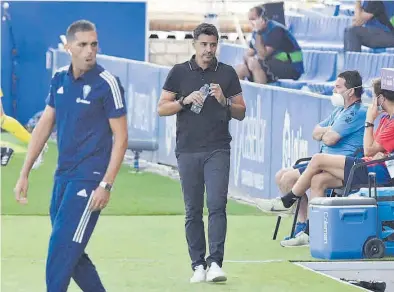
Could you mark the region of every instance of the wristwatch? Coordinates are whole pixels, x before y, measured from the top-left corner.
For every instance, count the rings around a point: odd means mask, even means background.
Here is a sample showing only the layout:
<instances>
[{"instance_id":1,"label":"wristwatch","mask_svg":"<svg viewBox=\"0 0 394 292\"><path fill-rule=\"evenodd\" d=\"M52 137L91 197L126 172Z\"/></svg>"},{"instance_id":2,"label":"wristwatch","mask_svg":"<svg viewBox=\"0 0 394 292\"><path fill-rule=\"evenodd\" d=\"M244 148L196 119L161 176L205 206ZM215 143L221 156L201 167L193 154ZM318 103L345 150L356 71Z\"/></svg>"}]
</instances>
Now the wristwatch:
<instances>
[{"instance_id":1,"label":"wristwatch","mask_svg":"<svg viewBox=\"0 0 394 292\"><path fill-rule=\"evenodd\" d=\"M372 127L374 127L374 124L369 122L365 122L365 128Z\"/></svg>"},{"instance_id":2,"label":"wristwatch","mask_svg":"<svg viewBox=\"0 0 394 292\"><path fill-rule=\"evenodd\" d=\"M225 98L225 103L220 105L222 105L222 106L227 108L230 107L232 103L230 98Z\"/></svg>"},{"instance_id":3,"label":"wristwatch","mask_svg":"<svg viewBox=\"0 0 394 292\"><path fill-rule=\"evenodd\" d=\"M99 185L99 186L103 188L107 191L110 192L112 190L113 186L110 184L106 182L102 181L101 181Z\"/></svg>"},{"instance_id":4,"label":"wristwatch","mask_svg":"<svg viewBox=\"0 0 394 292\"><path fill-rule=\"evenodd\" d=\"M185 108L185 106L183 102L185 98L184 96L183 96L179 98L178 101L182 108Z\"/></svg>"}]
</instances>

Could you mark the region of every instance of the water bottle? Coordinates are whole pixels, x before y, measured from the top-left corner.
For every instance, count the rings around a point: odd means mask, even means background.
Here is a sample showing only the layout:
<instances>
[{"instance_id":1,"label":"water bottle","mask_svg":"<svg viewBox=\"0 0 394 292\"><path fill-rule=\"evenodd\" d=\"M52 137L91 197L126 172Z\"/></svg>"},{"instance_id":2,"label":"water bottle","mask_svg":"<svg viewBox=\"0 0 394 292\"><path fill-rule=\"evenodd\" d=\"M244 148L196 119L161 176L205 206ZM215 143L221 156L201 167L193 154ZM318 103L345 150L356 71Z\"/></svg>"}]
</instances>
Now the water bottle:
<instances>
[{"instance_id":1,"label":"water bottle","mask_svg":"<svg viewBox=\"0 0 394 292\"><path fill-rule=\"evenodd\" d=\"M205 100L209 94L209 87L211 87L207 84L205 84L205 85L201 87L199 91L201 92L203 98L203 102L204 104ZM204 105L195 104L193 103L191 107L191 111L192 111L197 114L199 114L200 113L203 106Z\"/></svg>"}]
</instances>

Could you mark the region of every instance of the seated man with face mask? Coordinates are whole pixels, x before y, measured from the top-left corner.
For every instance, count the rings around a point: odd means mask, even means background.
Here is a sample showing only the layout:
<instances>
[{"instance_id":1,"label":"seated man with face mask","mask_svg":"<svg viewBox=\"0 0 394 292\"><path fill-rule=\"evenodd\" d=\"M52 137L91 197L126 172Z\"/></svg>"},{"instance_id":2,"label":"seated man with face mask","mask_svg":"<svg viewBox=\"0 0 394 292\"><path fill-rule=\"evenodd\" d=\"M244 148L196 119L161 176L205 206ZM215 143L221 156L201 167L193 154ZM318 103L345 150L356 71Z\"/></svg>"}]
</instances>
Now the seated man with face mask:
<instances>
[{"instance_id":1,"label":"seated man with face mask","mask_svg":"<svg viewBox=\"0 0 394 292\"><path fill-rule=\"evenodd\" d=\"M361 103L362 87L362 79L358 71L344 71L338 75L331 101L335 107L332 113L324 120L317 125L313 132L313 139L322 142L321 153L349 156L353 156L358 149L362 148L363 144L364 125L366 116L367 108ZM278 186L282 194L287 194L300 177L307 167L307 163L293 166L293 168L287 169L282 169L278 171L275 178ZM300 207L298 221L294 234L296 234L304 230L306 226L306 222L308 201L306 196L303 196ZM264 211L289 211L281 206L275 206L273 200L256 199L257 206Z\"/></svg>"},{"instance_id":2,"label":"seated man with face mask","mask_svg":"<svg viewBox=\"0 0 394 292\"><path fill-rule=\"evenodd\" d=\"M249 10L248 14L249 20L253 29L252 38L244 57L244 63L237 66L236 70L238 77L242 80L246 78L257 83L263 84L275 82L279 79L289 79L298 80L304 71L302 51L297 41L290 31L284 26L278 22L269 19L263 6L257 6Z\"/></svg>"},{"instance_id":3,"label":"seated man with face mask","mask_svg":"<svg viewBox=\"0 0 394 292\"><path fill-rule=\"evenodd\" d=\"M378 79L373 82L373 100L366 113L363 142L364 158L358 158L341 155L335 155L323 153L315 154L305 170L291 190L284 196L272 200L265 205L270 209L285 209L289 209L310 188L310 198L323 197L327 189L342 187L348 181L351 170L354 165L366 161L375 160L394 155L394 91L381 88L381 79ZM382 185L389 184L394 177L394 166L383 162L379 163L373 163L356 169L352 181L352 185L368 185L368 174L373 171L376 175L376 183ZM280 242L282 246L301 246L309 244L309 223L307 220L305 231L299 233L292 239ZM376 131L373 130L375 125L377 126ZM381 116L380 120L377 118Z\"/></svg>"}]
</instances>

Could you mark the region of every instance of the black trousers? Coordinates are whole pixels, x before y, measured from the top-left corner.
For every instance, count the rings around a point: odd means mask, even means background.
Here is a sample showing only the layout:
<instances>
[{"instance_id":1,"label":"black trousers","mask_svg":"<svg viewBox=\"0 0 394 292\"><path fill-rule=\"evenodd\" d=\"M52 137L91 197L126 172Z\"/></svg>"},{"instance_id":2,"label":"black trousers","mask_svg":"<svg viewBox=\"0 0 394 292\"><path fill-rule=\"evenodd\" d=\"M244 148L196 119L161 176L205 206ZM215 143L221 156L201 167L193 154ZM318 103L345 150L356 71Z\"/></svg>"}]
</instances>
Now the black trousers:
<instances>
[{"instance_id":1,"label":"black trousers","mask_svg":"<svg viewBox=\"0 0 394 292\"><path fill-rule=\"evenodd\" d=\"M379 28L369 27L363 27L354 26L345 29L344 40L344 51L352 51L361 52L361 47L364 46L371 48L387 48L394 47L394 32L387 32Z\"/></svg>"},{"instance_id":2,"label":"black trousers","mask_svg":"<svg viewBox=\"0 0 394 292\"><path fill-rule=\"evenodd\" d=\"M203 265L206 269L213 261L222 266L227 227L226 209L228 189L230 164L230 149L224 150L216 150L212 152L192 153L183 153L177 154L177 159L184 199L186 214L185 230L189 253L192 263L192 269L194 270L196 266ZM207 195L207 206L209 214L208 219L208 229L209 257L205 260L206 252L206 244L203 219L204 195L205 187Z\"/></svg>"}]
</instances>

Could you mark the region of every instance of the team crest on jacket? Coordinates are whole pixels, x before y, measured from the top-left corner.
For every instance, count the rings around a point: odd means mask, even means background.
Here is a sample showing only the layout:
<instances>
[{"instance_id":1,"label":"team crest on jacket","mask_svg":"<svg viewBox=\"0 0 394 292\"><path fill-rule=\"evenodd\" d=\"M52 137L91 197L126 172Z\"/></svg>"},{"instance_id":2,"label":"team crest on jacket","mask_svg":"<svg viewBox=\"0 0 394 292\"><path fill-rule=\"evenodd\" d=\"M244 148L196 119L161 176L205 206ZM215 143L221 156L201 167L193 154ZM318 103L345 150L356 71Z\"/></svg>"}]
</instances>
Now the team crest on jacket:
<instances>
[{"instance_id":1,"label":"team crest on jacket","mask_svg":"<svg viewBox=\"0 0 394 292\"><path fill-rule=\"evenodd\" d=\"M86 99L89 94L91 91L91 86L89 85L84 85L83 88L83 99Z\"/></svg>"}]
</instances>

